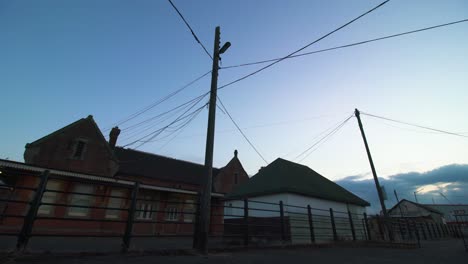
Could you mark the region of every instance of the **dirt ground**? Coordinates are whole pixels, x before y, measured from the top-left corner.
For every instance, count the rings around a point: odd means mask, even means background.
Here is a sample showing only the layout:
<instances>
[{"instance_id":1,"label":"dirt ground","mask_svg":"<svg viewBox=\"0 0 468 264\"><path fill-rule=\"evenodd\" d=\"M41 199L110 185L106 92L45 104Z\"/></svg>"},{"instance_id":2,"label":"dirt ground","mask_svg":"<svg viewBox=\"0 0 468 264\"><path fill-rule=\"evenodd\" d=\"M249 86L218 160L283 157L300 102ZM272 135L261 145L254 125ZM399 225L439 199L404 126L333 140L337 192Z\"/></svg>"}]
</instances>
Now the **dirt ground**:
<instances>
[{"instance_id":1,"label":"dirt ground","mask_svg":"<svg viewBox=\"0 0 468 264\"><path fill-rule=\"evenodd\" d=\"M453 240L433 241L422 242L421 248L411 249L407 249L372 247L341 247L319 248L273 249L244 250L235 252L214 253L206 255L185 255L181 256L129 255L114 254L102 256L55 256L51 255L33 256L27 256L12 260L4 259L3 263L51 263L76 264L80 263L101 264L107 263L116 264L124 263L129 264L161 263L188 264L200 264L204 263L211 264L255 264L266 263L270 264L299 263L325 263L330 264L357 263L361 264L372 263L397 263L401 264L408 263L414 264L449 263L468 263L468 252L466 252L462 240Z\"/></svg>"}]
</instances>

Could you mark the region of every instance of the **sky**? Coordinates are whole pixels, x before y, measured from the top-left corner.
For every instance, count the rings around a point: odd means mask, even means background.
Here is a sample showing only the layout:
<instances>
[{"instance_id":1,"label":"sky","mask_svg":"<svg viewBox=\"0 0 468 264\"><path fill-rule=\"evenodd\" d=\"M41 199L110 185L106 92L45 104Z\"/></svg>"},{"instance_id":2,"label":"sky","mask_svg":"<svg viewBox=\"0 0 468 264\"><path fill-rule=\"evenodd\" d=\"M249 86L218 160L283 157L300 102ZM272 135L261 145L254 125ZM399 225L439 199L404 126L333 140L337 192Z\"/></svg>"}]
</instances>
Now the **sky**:
<instances>
[{"instance_id":1,"label":"sky","mask_svg":"<svg viewBox=\"0 0 468 264\"><path fill-rule=\"evenodd\" d=\"M450 164L422 173L415 172L403 173L389 176L380 180L380 184L384 186L384 191L386 195L385 203L388 210L397 203L397 196L399 201L404 199L425 204L467 204L468 176L468 164ZM366 175L354 175L335 181L340 185L356 194L366 200L370 202L371 206L367 211L375 213L380 212L380 205L373 179L369 179Z\"/></svg>"},{"instance_id":2,"label":"sky","mask_svg":"<svg viewBox=\"0 0 468 264\"><path fill-rule=\"evenodd\" d=\"M211 60L198 44L167 0L116 1L0 0L0 84L2 95L0 114L3 126L0 132L0 157L23 162L24 145L81 118L92 115L106 136L113 125L178 89L211 69ZM234 119L269 163L279 157L291 160L317 141L317 135L350 116L355 108L369 113L468 135L468 88L468 48L468 22L373 43L283 61L253 76L219 91L219 96ZM287 1L272 0L206 1L173 0L208 50L212 51L215 26L221 26L221 44L229 40L233 45L222 56L222 66L282 57L324 35L382 2L373 0ZM362 115L362 119L379 177L389 180L410 173L422 173L453 164L468 164L468 139L405 126ZM468 2L463 0L436 1L422 0L413 1L393 0L371 13L303 51L312 51L468 18ZM332 180L345 180L357 175L370 179L370 169L356 118L352 118L332 137L300 162ZM140 150L195 162L204 163L208 109L204 108L176 137L162 135L141 146ZM254 175L265 163L248 144L226 115L217 108L214 165L222 168L233 156L234 149L239 150L239 157L249 175ZM207 76L185 90L135 119L120 125L123 129L173 108L209 90L211 76ZM117 143L123 146L165 125L156 119L144 126L122 132ZM220 70L218 85L223 85L261 67L253 66ZM468 193L466 185L461 192ZM414 191L406 190L406 196Z\"/></svg>"}]
</instances>

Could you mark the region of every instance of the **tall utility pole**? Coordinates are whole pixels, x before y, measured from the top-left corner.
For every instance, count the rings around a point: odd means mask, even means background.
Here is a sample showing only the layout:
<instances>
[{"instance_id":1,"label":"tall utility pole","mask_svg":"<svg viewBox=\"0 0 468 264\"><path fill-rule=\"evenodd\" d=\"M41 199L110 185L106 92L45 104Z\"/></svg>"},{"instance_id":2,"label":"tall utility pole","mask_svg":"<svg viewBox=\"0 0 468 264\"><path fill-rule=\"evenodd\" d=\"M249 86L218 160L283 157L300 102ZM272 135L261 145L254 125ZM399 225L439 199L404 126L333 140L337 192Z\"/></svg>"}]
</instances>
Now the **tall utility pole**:
<instances>
[{"instance_id":1,"label":"tall utility pole","mask_svg":"<svg viewBox=\"0 0 468 264\"><path fill-rule=\"evenodd\" d=\"M215 35L213 56L212 73L209 107L207 134L205 157L205 176L202 187L200 203L200 212L198 224L198 231L196 243L196 246L199 251L206 253L210 223L211 209L212 176L213 166L213 154L214 144L215 122L216 106L217 90L217 84L220 54L224 53L231 44L229 42L225 43L220 50L220 27L218 26L215 30Z\"/></svg>"},{"instance_id":2,"label":"tall utility pole","mask_svg":"<svg viewBox=\"0 0 468 264\"><path fill-rule=\"evenodd\" d=\"M377 190L382 210L383 213L386 218L387 216L387 212L386 207L384 201L383 193L377 176L372 157L369 148L365 134L362 123L360 117L360 113L358 109L355 109L355 115L358 121L359 126L364 143L369 161L373 175L374 180Z\"/></svg>"}]
</instances>

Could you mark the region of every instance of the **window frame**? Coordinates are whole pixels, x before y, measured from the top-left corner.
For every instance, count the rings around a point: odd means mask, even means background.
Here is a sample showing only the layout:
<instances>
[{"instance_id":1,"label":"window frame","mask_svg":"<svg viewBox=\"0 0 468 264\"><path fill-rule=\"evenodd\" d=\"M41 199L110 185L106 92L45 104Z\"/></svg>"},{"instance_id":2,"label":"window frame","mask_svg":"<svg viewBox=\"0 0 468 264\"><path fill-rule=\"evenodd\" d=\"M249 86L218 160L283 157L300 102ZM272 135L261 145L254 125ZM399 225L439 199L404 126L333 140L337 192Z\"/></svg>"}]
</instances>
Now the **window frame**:
<instances>
[{"instance_id":1,"label":"window frame","mask_svg":"<svg viewBox=\"0 0 468 264\"><path fill-rule=\"evenodd\" d=\"M63 188L65 183L64 182L60 180L51 179L47 181L46 188L42 196L41 203L56 203L59 197L60 193L58 192L52 192L47 190L58 191L63 191ZM37 214L40 215L45 216L49 216L54 215L56 209L56 205L43 205L41 204L38 209ZM53 183L57 184L56 188L48 185ZM44 199L47 199L50 198L50 199L51 200L47 201Z\"/></svg>"},{"instance_id":2,"label":"window frame","mask_svg":"<svg viewBox=\"0 0 468 264\"><path fill-rule=\"evenodd\" d=\"M95 193L96 189L95 186L91 185L92 184L79 183L75 183L73 186L73 190L71 194L69 202L69 205L74 205L74 200L73 202L74 199L86 197L88 205L75 204L76 205L85 206L89 206L87 207L75 207L69 206L67 212L67 216L72 217L88 217L90 214L91 210L92 209L88 207L95 205L92 203L95 202L94 196L91 196ZM84 186L89 187L91 188L89 194L91 195L79 194L74 194L73 192L85 193L87 192L82 191L78 191L76 190L78 186ZM86 210L84 213L80 212L73 211L82 209L80 210ZM82 199L81 199L77 201L82 201Z\"/></svg>"},{"instance_id":3,"label":"window frame","mask_svg":"<svg viewBox=\"0 0 468 264\"><path fill-rule=\"evenodd\" d=\"M183 221L187 223L193 223L194 219L195 219L196 209L196 205L194 200L192 199L185 199L184 206L182 211L183 215ZM189 216L189 218L186 217Z\"/></svg>"},{"instance_id":4,"label":"window frame","mask_svg":"<svg viewBox=\"0 0 468 264\"><path fill-rule=\"evenodd\" d=\"M236 172L234 174L234 185L237 185L238 183L238 178L239 174L240 173Z\"/></svg>"},{"instance_id":5,"label":"window frame","mask_svg":"<svg viewBox=\"0 0 468 264\"><path fill-rule=\"evenodd\" d=\"M178 205L170 205L172 206L167 206L166 209L165 220L168 221L173 222L177 222L179 219L180 214L179 209L177 206Z\"/></svg>"},{"instance_id":6,"label":"window frame","mask_svg":"<svg viewBox=\"0 0 468 264\"><path fill-rule=\"evenodd\" d=\"M159 205L158 201L156 201L159 197L159 193L152 191L143 191L139 196L137 199L137 206L137 210L143 210L141 211L137 211L136 214L136 219L139 220L145 221L149 221L153 220L156 215L157 218L158 212L157 212ZM156 200L154 201L149 201L151 200ZM142 200L138 200L139 199L144 199Z\"/></svg>"},{"instance_id":7,"label":"window frame","mask_svg":"<svg viewBox=\"0 0 468 264\"><path fill-rule=\"evenodd\" d=\"M71 154L71 159L79 160L83 160L86 152L89 141L88 139L82 138L78 138L74 140L73 149L71 150L73 150ZM80 155L76 155L78 150L78 147L81 142L83 145Z\"/></svg>"},{"instance_id":8,"label":"window frame","mask_svg":"<svg viewBox=\"0 0 468 264\"><path fill-rule=\"evenodd\" d=\"M125 204L126 198L127 198L126 194L126 190L118 189L111 189L110 194L110 196L114 196L116 197L108 197L106 207L109 209L106 209L105 216L106 219L120 219L122 215L123 210L111 209L109 208L118 208L122 209L122 208ZM114 201L114 202L118 203L118 206L114 206L110 203ZM118 194L113 193L118 191ZM116 196L121 197L122 198L116 198L118 197Z\"/></svg>"}]
</instances>

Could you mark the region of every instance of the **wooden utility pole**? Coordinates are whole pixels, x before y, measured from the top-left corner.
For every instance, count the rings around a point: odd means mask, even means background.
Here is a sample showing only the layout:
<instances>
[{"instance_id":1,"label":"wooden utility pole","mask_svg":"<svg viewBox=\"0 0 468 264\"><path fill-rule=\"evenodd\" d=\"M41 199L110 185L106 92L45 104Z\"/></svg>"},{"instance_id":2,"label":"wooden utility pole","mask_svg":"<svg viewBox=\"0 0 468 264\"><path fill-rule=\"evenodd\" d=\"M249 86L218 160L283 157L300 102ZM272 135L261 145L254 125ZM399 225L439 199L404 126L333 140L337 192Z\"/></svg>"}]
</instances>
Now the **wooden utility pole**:
<instances>
[{"instance_id":1,"label":"wooden utility pole","mask_svg":"<svg viewBox=\"0 0 468 264\"><path fill-rule=\"evenodd\" d=\"M403 217L403 213L401 207L402 206L398 203L400 203L396 190L394 188L394 194L398 205L401 216L402 217Z\"/></svg>"},{"instance_id":2,"label":"wooden utility pole","mask_svg":"<svg viewBox=\"0 0 468 264\"><path fill-rule=\"evenodd\" d=\"M216 106L217 92L217 84L220 55L229 48L230 44L229 42L225 43L220 50L220 27L218 26L215 30L215 35L213 56L212 73L209 107L207 134L205 157L205 176L202 187L200 203L200 211L197 242L197 248L201 253L206 253L208 239L208 235L210 226L211 206L212 179L213 165L213 154L214 144L215 122Z\"/></svg>"},{"instance_id":3,"label":"wooden utility pole","mask_svg":"<svg viewBox=\"0 0 468 264\"><path fill-rule=\"evenodd\" d=\"M377 176L373 161L367 141L363 127L360 117L360 113L358 109L355 109L355 115L358 121L359 126L364 143L369 161L373 175L374 180L377 190L381 206L382 211L385 217L387 217L387 212L386 207L384 201L383 193Z\"/></svg>"}]
</instances>

